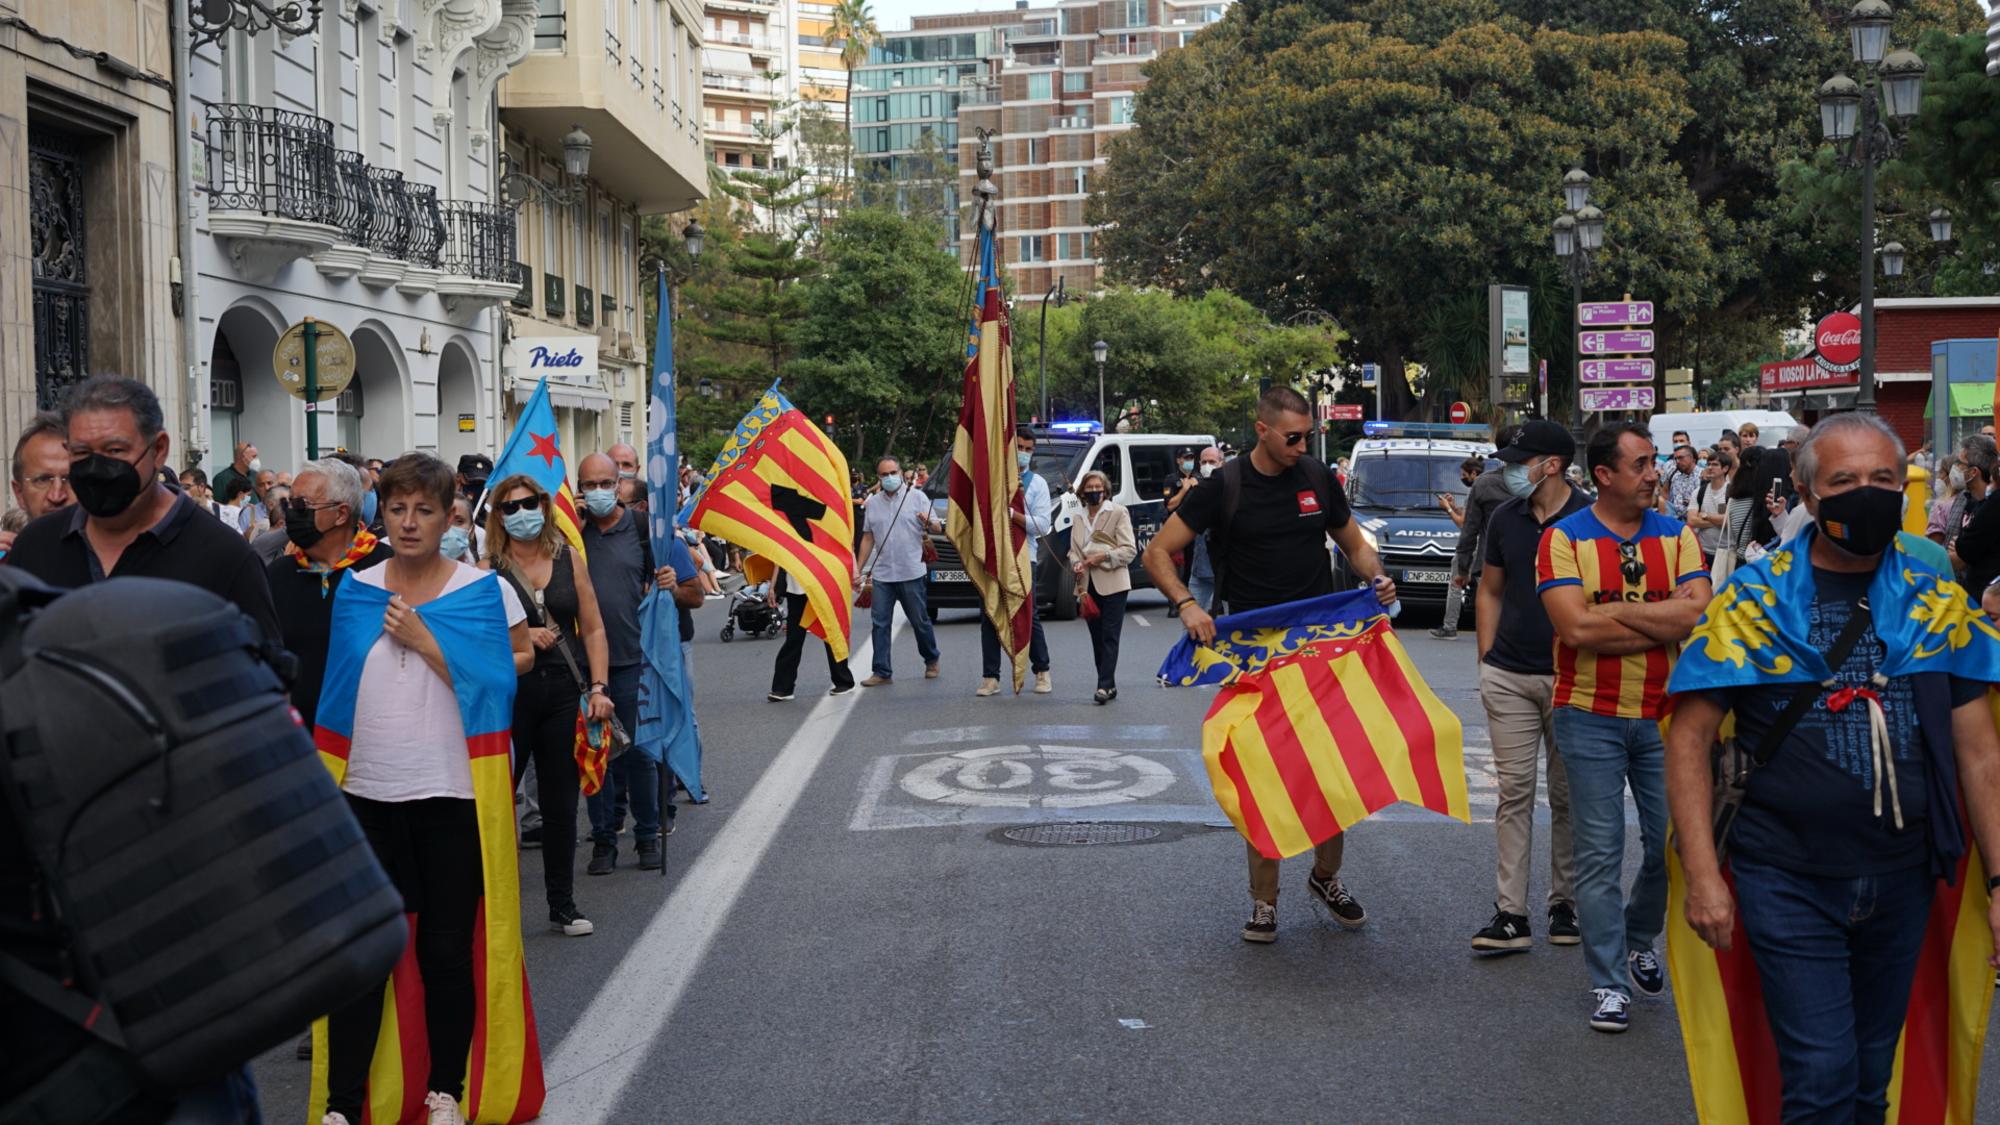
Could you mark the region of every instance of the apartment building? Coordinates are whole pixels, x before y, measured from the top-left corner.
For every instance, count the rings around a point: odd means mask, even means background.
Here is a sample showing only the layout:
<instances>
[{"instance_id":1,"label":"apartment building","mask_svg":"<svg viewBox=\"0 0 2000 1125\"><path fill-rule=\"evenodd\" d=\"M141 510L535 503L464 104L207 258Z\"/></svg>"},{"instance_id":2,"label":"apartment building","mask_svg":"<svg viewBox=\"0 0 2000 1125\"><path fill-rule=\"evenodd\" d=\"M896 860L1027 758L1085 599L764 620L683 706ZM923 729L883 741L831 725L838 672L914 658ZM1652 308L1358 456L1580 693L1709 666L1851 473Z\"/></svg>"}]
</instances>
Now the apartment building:
<instances>
[{"instance_id":1,"label":"apartment building","mask_svg":"<svg viewBox=\"0 0 2000 1125\"><path fill-rule=\"evenodd\" d=\"M140 377L160 393L179 454L186 447L188 383L183 372L178 245L173 63L166 2L111 3L107 0L0 0L0 139L0 320L0 433L9 434L0 456L10 455L12 440L36 409L56 405L74 382L101 370ZM103 57L78 57L65 44Z\"/></svg>"},{"instance_id":2,"label":"apartment building","mask_svg":"<svg viewBox=\"0 0 2000 1125\"><path fill-rule=\"evenodd\" d=\"M518 285L509 295L501 364L507 422L547 375L563 447L573 459L620 442L638 445L644 440L649 362L642 289L654 276L640 270L639 237L642 216L688 209L708 194L702 149L704 16L695 0L542 0L534 47L500 86L499 111L505 154L503 187L514 208ZM573 177L566 168L566 144L577 129L592 141L587 174Z\"/></svg>"},{"instance_id":3,"label":"apartment building","mask_svg":"<svg viewBox=\"0 0 2000 1125\"><path fill-rule=\"evenodd\" d=\"M991 78L998 70L1003 30L978 26L952 31L929 29L885 36L855 73L852 130L857 176L886 196L892 189L896 205L907 213L924 210L945 222L952 245L959 243L961 217L958 204L959 116L963 102L993 96ZM942 174L946 181L933 193L923 181ZM1012 18L1013 12L991 13L994 18Z\"/></svg>"},{"instance_id":4,"label":"apartment building","mask_svg":"<svg viewBox=\"0 0 2000 1125\"><path fill-rule=\"evenodd\" d=\"M793 0L705 0L700 78L702 102L702 123L709 161L723 169L771 167L774 157L789 157L794 140L785 137L775 143L764 127L770 123L774 109L796 99L797 43Z\"/></svg>"}]
</instances>

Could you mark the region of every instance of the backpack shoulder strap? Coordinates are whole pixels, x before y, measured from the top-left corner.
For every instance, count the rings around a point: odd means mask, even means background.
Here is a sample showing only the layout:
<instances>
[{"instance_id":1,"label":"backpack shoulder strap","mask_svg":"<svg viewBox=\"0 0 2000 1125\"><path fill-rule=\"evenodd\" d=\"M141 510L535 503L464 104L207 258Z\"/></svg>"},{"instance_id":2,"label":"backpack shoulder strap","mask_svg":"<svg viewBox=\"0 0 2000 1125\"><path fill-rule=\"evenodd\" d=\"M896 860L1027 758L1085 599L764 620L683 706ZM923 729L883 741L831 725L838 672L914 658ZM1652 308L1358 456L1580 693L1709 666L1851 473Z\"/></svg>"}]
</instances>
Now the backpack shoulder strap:
<instances>
[{"instance_id":1,"label":"backpack shoulder strap","mask_svg":"<svg viewBox=\"0 0 2000 1125\"><path fill-rule=\"evenodd\" d=\"M1243 481L1242 459L1246 454L1233 459L1222 466L1219 471L1223 479L1222 500L1218 519L1212 530L1220 530L1227 534L1239 505Z\"/></svg>"},{"instance_id":2,"label":"backpack shoulder strap","mask_svg":"<svg viewBox=\"0 0 2000 1125\"><path fill-rule=\"evenodd\" d=\"M1321 502L1322 511L1330 512L1332 508L1333 493L1337 486L1333 475L1325 464L1309 454L1301 457L1298 463L1310 481Z\"/></svg>"}]
</instances>

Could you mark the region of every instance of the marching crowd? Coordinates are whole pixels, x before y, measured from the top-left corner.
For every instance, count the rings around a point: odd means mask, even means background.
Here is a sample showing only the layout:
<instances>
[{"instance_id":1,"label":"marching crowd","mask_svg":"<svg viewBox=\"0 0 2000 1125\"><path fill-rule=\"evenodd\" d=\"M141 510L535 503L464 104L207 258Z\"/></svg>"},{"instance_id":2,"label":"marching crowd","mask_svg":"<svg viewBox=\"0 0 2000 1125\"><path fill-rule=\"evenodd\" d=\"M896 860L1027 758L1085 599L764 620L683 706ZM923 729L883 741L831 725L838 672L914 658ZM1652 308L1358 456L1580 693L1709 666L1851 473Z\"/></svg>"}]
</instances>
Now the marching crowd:
<instances>
[{"instance_id":1,"label":"marching crowd","mask_svg":"<svg viewBox=\"0 0 2000 1125\"><path fill-rule=\"evenodd\" d=\"M1547 777L1551 832L1547 941L1582 948L1592 1029L1624 1031L1636 996L1663 993L1669 821L1677 825L1694 929L1721 949L1740 936L1755 949L1785 1080L1788 1120L1879 1119L1932 886L1934 826L1959 814L1931 794L1936 754L1952 754L1971 841L2000 860L2000 745L1981 683L1927 672L1885 677L1887 636L1870 618L1869 591L1913 557L1932 562L2000 615L2000 503L1985 502L2000 463L1991 434L1969 436L1953 457L1909 454L1879 418L1846 413L1766 447L1750 426L1698 451L1678 435L1664 467L1645 428L1606 424L1582 446L1561 425L1535 420L1507 431L1491 465L1470 463L1458 571L1475 590L1479 682L1499 784L1494 915L1470 940L1482 954L1528 949L1536 926L1527 897L1538 779ZM636 450L618 445L575 462L585 565L558 534L551 493L525 474L493 482L491 460L470 454L453 468L422 452L386 461L336 453L279 471L246 441L216 476L174 471L159 402L141 382L103 375L79 385L62 414L38 414L14 445L12 488L27 525L0 531L1 561L65 589L127 574L180 579L234 602L298 659L290 699L309 730L321 705L342 582L380 590L381 629L362 660L342 789L405 901L426 904L417 942L430 1047L429 1120L459 1122L471 1040L480 831L449 659L419 609L480 583L494 584L492 636L507 636L516 683L511 728L522 846L541 847L549 925L572 937L594 929L575 894L579 776L571 755L579 718L636 729L641 659L639 602L657 588L678 606L683 655L691 659L692 613L742 561L675 538L666 558L653 557ZM1389 607L1397 591L1349 507L1336 470L1304 454L1313 425L1298 393L1276 387L1259 400L1254 447L1228 461L1218 448L1184 451L1165 526L1142 551L1103 474L1084 475L1067 555L1096 656L1094 703L1115 700L1120 634L1136 558L1197 643L1214 639L1215 618L1335 592L1330 542ZM1813 608L1767 624L1836 664L1806 698L1791 684L1683 694L1670 737L1661 736L1677 661L1729 571L1796 549ZM908 617L926 679L938 676L940 655L925 599L932 535L942 530L920 478L889 456L860 502L857 586L874 628L869 689L893 684L893 609ZM628 752L587 802L590 876L613 872L628 814L638 869L658 869L676 809L660 800L659 763ZM327 1125L357 1125L382 1011L373 997L332 1014L325 1039ZM1709 750L1728 712L1770 765L1751 777L1718 860ZM787 612L768 699L793 700L806 633L806 589L781 572L750 596ZM1306 889L1345 928L1363 927L1368 915L1343 882L1344 834L1315 847ZM1037 557L1053 523L1050 485L1030 470L1034 434L1015 436L1025 504L1013 516ZM1251 849L1246 941L1276 941L1280 864ZM1898 535L1910 463L1944 483L1929 515L1930 541ZM1000 692L1002 646L983 615L981 697ZM1037 618L1026 657L1037 694L1053 691L1048 646ZM1626 886L1626 790L1637 805L1641 860ZM828 649L832 695L858 686ZM1918 731L1950 730L1941 751Z\"/></svg>"}]
</instances>

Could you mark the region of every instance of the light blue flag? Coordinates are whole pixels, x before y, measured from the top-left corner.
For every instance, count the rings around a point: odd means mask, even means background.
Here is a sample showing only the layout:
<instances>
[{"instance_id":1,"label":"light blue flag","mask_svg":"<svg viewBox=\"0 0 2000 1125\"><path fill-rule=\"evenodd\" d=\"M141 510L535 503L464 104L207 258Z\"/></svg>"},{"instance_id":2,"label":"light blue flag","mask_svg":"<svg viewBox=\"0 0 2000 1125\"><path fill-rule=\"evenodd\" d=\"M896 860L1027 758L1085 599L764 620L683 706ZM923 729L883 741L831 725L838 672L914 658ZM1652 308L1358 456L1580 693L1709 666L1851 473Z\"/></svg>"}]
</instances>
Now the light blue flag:
<instances>
[{"instance_id":1,"label":"light blue flag","mask_svg":"<svg viewBox=\"0 0 2000 1125\"><path fill-rule=\"evenodd\" d=\"M633 735L635 748L657 762L663 760L697 803L708 800L701 781L701 747L695 717L691 677L682 656L678 609L670 591L650 589L639 610L643 659L638 728ZM663 271L659 276L658 321L653 358L653 376L648 418L646 469L649 498L649 532L654 558L662 563L672 557L676 533L677 478L679 463L676 435L676 408L670 296Z\"/></svg>"}]
</instances>

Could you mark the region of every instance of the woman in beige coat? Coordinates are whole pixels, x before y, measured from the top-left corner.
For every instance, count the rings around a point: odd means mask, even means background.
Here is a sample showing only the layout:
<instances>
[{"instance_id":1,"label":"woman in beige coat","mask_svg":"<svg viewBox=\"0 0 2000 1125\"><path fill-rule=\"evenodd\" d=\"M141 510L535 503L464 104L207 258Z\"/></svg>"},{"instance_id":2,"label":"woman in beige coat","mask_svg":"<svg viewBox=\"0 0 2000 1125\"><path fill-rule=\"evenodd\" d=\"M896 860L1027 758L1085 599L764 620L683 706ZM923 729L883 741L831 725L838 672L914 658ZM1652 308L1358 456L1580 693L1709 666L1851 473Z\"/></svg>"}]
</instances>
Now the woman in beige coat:
<instances>
[{"instance_id":1,"label":"woman in beige coat","mask_svg":"<svg viewBox=\"0 0 2000 1125\"><path fill-rule=\"evenodd\" d=\"M1101 705L1117 697L1115 676L1125 610L1131 586L1129 567L1138 552L1129 512L1109 499L1110 487L1106 474L1094 470L1083 475L1076 492L1084 507L1084 515L1071 527L1069 561L1079 584L1079 599L1087 589L1098 606L1099 616L1087 620L1098 675L1094 702Z\"/></svg>"}]
</instances>

